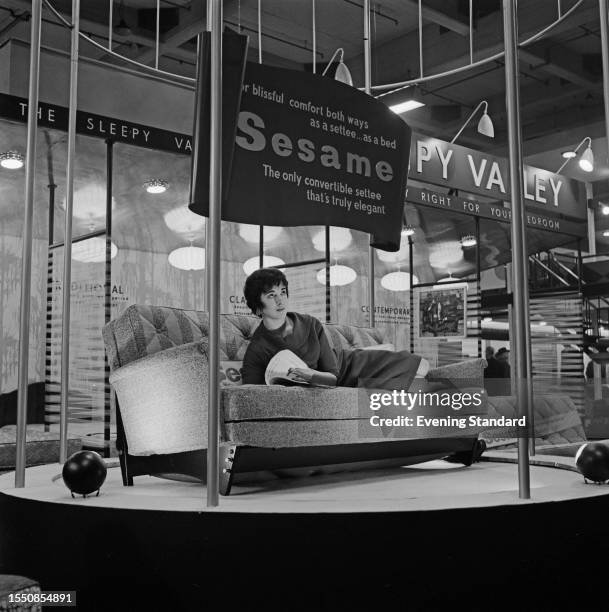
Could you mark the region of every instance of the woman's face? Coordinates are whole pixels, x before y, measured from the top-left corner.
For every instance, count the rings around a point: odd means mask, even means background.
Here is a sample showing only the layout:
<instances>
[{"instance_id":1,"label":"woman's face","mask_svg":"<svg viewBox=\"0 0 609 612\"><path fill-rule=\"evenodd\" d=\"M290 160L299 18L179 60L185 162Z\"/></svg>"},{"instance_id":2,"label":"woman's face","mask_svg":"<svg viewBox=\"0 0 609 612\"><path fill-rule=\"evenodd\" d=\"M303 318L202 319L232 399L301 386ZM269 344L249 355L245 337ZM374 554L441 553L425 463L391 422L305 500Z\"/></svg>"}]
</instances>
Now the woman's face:
<instances>
[{"instance_id":1,"label":"woman's face","mask_svg":"<svg viewBox=\"0 0 609 612\"><path fill-rule=\"evenodd\" d=\"M288 298L287 291L284 284L274 286L274 287L261 295L260 300L262 304L262 310L259 314L264 318L271 319L275 321L284 321L288 308Z\"/></svg>"}]
</instances>

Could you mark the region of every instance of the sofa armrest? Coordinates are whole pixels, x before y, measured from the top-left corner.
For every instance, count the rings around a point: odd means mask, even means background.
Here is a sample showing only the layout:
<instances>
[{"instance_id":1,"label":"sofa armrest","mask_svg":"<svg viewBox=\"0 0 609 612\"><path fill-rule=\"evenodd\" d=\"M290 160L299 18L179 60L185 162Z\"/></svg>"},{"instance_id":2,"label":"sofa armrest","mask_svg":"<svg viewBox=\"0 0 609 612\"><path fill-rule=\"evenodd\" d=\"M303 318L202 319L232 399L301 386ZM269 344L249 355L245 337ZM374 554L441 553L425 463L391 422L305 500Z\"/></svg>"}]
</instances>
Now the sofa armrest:
<instances>
[{"instance_id":1,"label":"sofa armrest","mask_svg":"<svg viewBox=\"0 0 609 612\"><path fill-rule=\"evenodd\" d=\"M130 454L140 456L191 451L206 448L207 442L208 363L206 343L200 341L174 347L134 361L115 370L110 377L110 382L116 391Z\"/></svg>"}]
</instances>

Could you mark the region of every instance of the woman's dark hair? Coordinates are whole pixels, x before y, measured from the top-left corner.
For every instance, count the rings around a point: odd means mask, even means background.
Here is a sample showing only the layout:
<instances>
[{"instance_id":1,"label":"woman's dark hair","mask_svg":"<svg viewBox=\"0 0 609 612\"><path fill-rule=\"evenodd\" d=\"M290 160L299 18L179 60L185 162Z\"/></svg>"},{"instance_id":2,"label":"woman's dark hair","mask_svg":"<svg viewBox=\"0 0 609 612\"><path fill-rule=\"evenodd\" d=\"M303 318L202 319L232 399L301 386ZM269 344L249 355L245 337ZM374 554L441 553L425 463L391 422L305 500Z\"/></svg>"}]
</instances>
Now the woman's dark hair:
<instances>
[{"instance_id":1,"label":"woman's dark hair","mask_svg":"<svg viewBox=\"0 0 609 612\"><path fill-rule=\"evenodd\" d=\"M256 316L259 309L262 309L261 295L271 290L276 286L283 285L286 290L286 294L288 294L288 282L285 276L281 270L274 268L262 268L254 272L247 277L243 290L247 305Z\"/></svg>"}]
</instances>

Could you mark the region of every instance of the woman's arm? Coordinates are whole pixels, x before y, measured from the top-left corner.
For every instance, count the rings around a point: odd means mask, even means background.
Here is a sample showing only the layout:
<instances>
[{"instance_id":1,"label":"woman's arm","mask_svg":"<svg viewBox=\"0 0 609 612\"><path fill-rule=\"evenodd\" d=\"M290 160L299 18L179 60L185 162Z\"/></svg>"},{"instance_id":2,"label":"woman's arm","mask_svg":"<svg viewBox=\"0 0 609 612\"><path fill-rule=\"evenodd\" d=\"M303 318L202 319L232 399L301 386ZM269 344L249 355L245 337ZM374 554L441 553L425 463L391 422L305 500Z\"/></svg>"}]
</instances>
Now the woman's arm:
<instances>
[{"instance_id":1,"label":"woman's arm","mask_svg":"<svg viewBox=\"0 0 609 612\"><path fill-rule=\"evenodd\" d=\"M332 387L337 385L337 378L333 373L314 370L309 368L290 368L287 375L293 380L297 382L304 382L309 383L314 386L328 386Z\"/></svg>"}]
</instances>

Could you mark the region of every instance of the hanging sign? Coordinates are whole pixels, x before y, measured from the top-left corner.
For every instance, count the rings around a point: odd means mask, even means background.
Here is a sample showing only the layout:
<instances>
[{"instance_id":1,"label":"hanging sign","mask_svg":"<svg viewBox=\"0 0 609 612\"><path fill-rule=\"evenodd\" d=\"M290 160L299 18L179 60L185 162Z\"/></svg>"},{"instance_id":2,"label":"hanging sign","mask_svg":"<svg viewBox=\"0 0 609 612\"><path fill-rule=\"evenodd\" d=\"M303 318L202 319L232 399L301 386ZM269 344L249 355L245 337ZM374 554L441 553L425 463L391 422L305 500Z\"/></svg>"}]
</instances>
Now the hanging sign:
<instances>
[{"instance_id":1,"label":"hanging sign","mask_svg":"<svg viewBox=\"0 0 609 612\"><path fill-rule=\"evenodd\" d=\"M454 195L443 194L423 188L413 187L407 187L406 201L413 203L454 212L492 219L500 222L511 223L512 218L511 209L504 206L502 202L486 202L467 199ZM563 218L558 215L552 215L545 211L528 210L528 206L525 215L525 224L530 228L543 230L580 237L586 236L587 224Z\"/></svg>"},{"instance_id":2,"label":"hanging sign","mask_svg":"<svg viewBox=\"0 0 609 612\"><path fill-rule=\"evenodd\" d=\"M371 245L390 251L398 251L410 148L410 128L383 103L354 88L329 78L312 74L248 63L246 68L238 117L229 189L222 210L222 218L230 221L279 226L322 225L346 227L371 233ZM208 208L204 188L198 188L199 197L190 207L195 212L207 216ZM201 172L196 182L206 185L208 172Z\"/></svg>"},{"instance_id":3,"label":"hanging sign","mask_svg":"<svg viewBox=\"0 0 609 612\"><path fill-rule=\"evenodd\" d=\"M464 191L500 200L508 200L510 196L510 179L507 159L497 157L436 139L416 135L412 140L411 163L409 174L410 179ZM524 165L524 196L526 209L532 208L549 213L560 214L577 219L586 219L586 199L584 186L581 182L547 171Z\"/></svg>"}]
</instances>

